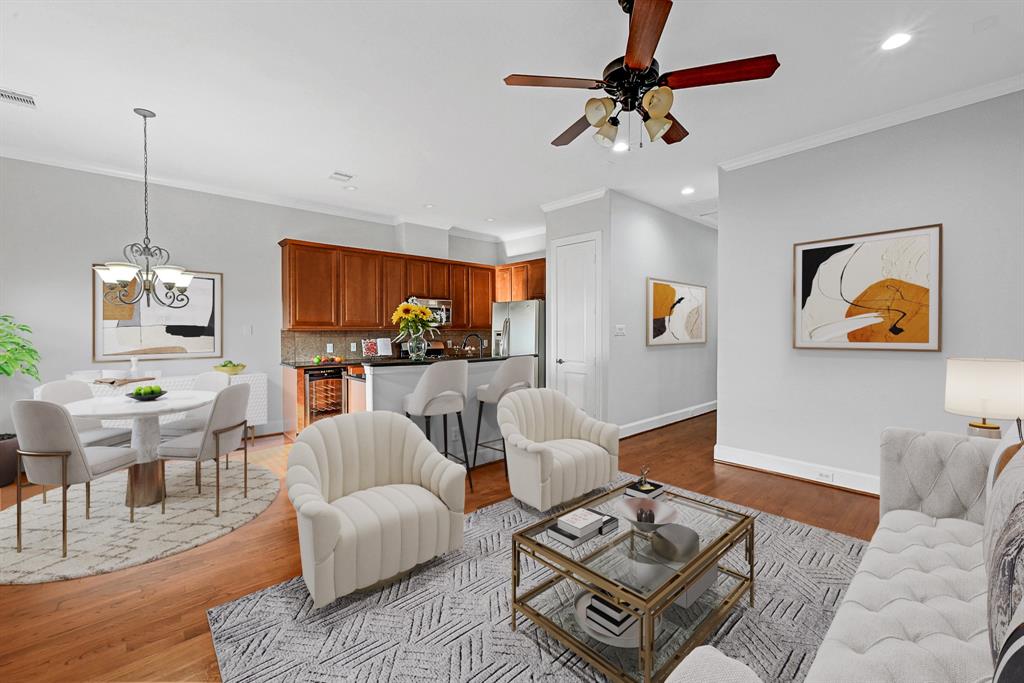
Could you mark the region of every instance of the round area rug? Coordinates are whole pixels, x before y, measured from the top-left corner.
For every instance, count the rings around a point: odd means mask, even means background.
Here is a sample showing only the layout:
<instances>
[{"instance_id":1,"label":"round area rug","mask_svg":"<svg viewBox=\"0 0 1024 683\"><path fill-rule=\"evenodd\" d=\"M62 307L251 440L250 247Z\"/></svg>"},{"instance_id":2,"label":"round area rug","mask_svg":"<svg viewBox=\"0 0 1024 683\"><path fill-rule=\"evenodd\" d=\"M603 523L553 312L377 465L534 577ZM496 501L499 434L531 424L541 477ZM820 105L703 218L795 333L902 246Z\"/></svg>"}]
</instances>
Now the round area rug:
<instances>
[{"instance_id":1,"label":"round area rug","mask_svg":"<svg viewBox=\"0 0 1024 683\"><path fill-rule=\"evenodd\" d=\"M255 518L273 502L280 488L280 477L262 465L249 463L248 498L243 498L242 460L233 458L226 471L221 460L221 515L215 518L215 473L211 461L203 463L203 491L200 496L196 490L193 463L167 462L166 469L168 499L164 515L159 504L135 509L135 523L129 522L129 508L125 505L126 473L122 471L93 481L91 496L91 519L85 519L85 484L73 485L68 492L68 556L61 557L61 494L59 488L48 491L46 504L38 494L23 502L23 551L16 553L16 507L0 510L0 584L32 584L94 575L142 564L190 549L224 535Z\"/></svg>"}]
</instances>

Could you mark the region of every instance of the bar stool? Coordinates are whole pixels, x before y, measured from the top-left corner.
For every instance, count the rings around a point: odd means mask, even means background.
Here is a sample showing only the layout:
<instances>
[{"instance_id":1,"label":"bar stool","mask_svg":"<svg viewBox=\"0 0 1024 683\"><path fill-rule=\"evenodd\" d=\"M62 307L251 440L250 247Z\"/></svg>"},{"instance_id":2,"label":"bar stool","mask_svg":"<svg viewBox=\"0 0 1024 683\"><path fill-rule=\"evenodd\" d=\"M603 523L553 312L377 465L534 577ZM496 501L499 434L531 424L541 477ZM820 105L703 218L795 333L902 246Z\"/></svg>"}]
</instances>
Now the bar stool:
<instances>
[{"instance_id":1,"label":"bar stool","mask_svg":"<svg viewBox=\"0 0 1024 683\"><path fill-rule=\"evenodd\" d=\"M483 419L484 404L497 404L503 396L512 391L532 387L534 382L536 358L532 356L518 356L509 358L501 363L489 384L477 386L476 393L479 402L478 419L476 429L476 442L473 455L473 465L476 465L478 448L482 446L502 453L505 468L506 480L508 477L508 471L503 438L480 443L480 429ZM503 443L500 449L494 446L499 440Z\"/></svg>"},{"instance_id":2,"label":"bar stool","mask_svg":"<svg viewBox=\"0 0 1024 683\"><path fill-rule=\"evenodd\" d=\"M431 416L442 415L444 435L444 445L443 454L463 463L466 467L468 481L472 492L473 486L469 464L468 451L462 418L468 387L468 362L463 360L437 362L428 366L411 394L406 395L403 400L403 409L407 417L419 416L425 419L425 434L429 442L431 438ZM448 451L448 416L454 412L457 417L463 450L463 459Z\"/></svg>"}]
</instances>

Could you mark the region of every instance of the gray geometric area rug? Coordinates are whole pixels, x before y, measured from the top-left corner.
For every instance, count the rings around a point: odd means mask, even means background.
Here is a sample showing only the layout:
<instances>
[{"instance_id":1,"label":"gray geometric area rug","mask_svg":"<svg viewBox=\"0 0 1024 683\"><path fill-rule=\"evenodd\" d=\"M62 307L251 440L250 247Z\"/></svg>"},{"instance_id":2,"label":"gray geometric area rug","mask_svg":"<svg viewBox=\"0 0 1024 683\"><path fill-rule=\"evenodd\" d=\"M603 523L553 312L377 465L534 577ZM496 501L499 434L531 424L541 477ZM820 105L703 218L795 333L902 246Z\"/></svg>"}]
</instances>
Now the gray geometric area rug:
<instances>
[{"instance_id":1,"label":"gray geometric area rug","mask_svg":"<svg viewBox=\"0 0 1024 683\"><path fill-rule=\"evenodd\" d=\"M168 462L166 466L166 512L162 514L160 504L135 508L135 523L129 522L129 509L125 504L127 481L126 470L96 479L91 486L90 520L85 518L85 492L82 483L68 488L68 555L63 559L61 551L61 493L59 487L49 491L45 504L39 494L24 501L22 515L23 551L16 552L16 507L0 510L0 584L23 584L47 582L100 574L142 564L196 547L228 533L255 518L273 502L280 489L280 477L265 467L249 462L248 497L243 497L243 463L235 456L228 470L207 460L202 467L202 494L198 493L195 484L195 465L189 462ZM221 468L221 515L215 516L215 466Z\"/></svg>"},{"instance_id":2,"label":"gray geometric area rug","mask_svg":"<svg viewBox=\"0 0 1024 683\"><path fill-rule=\"evenodd\" d=\"M467 515L463 548L419 567L412 574L382 588L349 595L315 611L301 576L209 610L208 617L222 678L226 681L467 681L493 683L512 681L604 681L604 676L520 614L517 633L510 630L511 535L517 530L544 517L508 499ZM867 546L861 540L675 488L681 493L755 515L755 606L745 594L708 642L750 666L765 681L802 681ZM523 556L521 592L551 574Z\"/></svg>"}]
</instances>

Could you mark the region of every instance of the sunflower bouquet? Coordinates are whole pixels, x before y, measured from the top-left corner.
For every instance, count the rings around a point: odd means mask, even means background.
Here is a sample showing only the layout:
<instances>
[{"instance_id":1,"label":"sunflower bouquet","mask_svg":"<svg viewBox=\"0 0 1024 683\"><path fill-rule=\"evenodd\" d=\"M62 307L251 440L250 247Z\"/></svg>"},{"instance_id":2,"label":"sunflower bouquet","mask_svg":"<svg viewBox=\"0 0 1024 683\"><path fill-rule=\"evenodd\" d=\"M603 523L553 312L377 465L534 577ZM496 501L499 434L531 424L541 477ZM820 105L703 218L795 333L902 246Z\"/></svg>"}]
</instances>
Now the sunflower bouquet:
<instances>
[{"instance_id":1,"label":"sunflower bouquet","mask_svg":"<svg viewBox=\"0 0 1024 683\"><path fill-rule=\"evenodd\" d=\"M439 324L430 309L419 304L414 297L402 303L396 308L391 318L392 323L399 326L399 334L393 341L398 342L416 337L423 337L426 332L435 337L437 333L436 328Z\"/></svg>"}]
</instances>

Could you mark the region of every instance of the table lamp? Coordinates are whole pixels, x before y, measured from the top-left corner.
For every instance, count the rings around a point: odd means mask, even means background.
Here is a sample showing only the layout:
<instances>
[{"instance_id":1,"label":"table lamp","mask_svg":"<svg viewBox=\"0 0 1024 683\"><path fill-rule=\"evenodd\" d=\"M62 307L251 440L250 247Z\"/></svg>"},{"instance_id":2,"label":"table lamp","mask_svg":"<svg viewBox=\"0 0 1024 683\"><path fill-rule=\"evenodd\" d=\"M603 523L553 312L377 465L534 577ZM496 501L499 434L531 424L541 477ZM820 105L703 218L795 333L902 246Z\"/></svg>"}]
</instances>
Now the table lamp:
<instances>
[{"instance_id":1,"label":"table lamp","mask_svg":"<svg viewBox=\"0 0 1024 683\"><path fill-rule=\"evenodd\" d=\"M945 395L945 409L948 413L971 416L982 419L969 422L968 435L1001 438L1001 427L997 424L988 423L988 419L1016 419L1018 431L1024 441L1024 436L1021 432L1021 419L1024 414L1024 361L1012 359L991 359L951 358L947 361Z\"/></svg>"}]
</instances>

